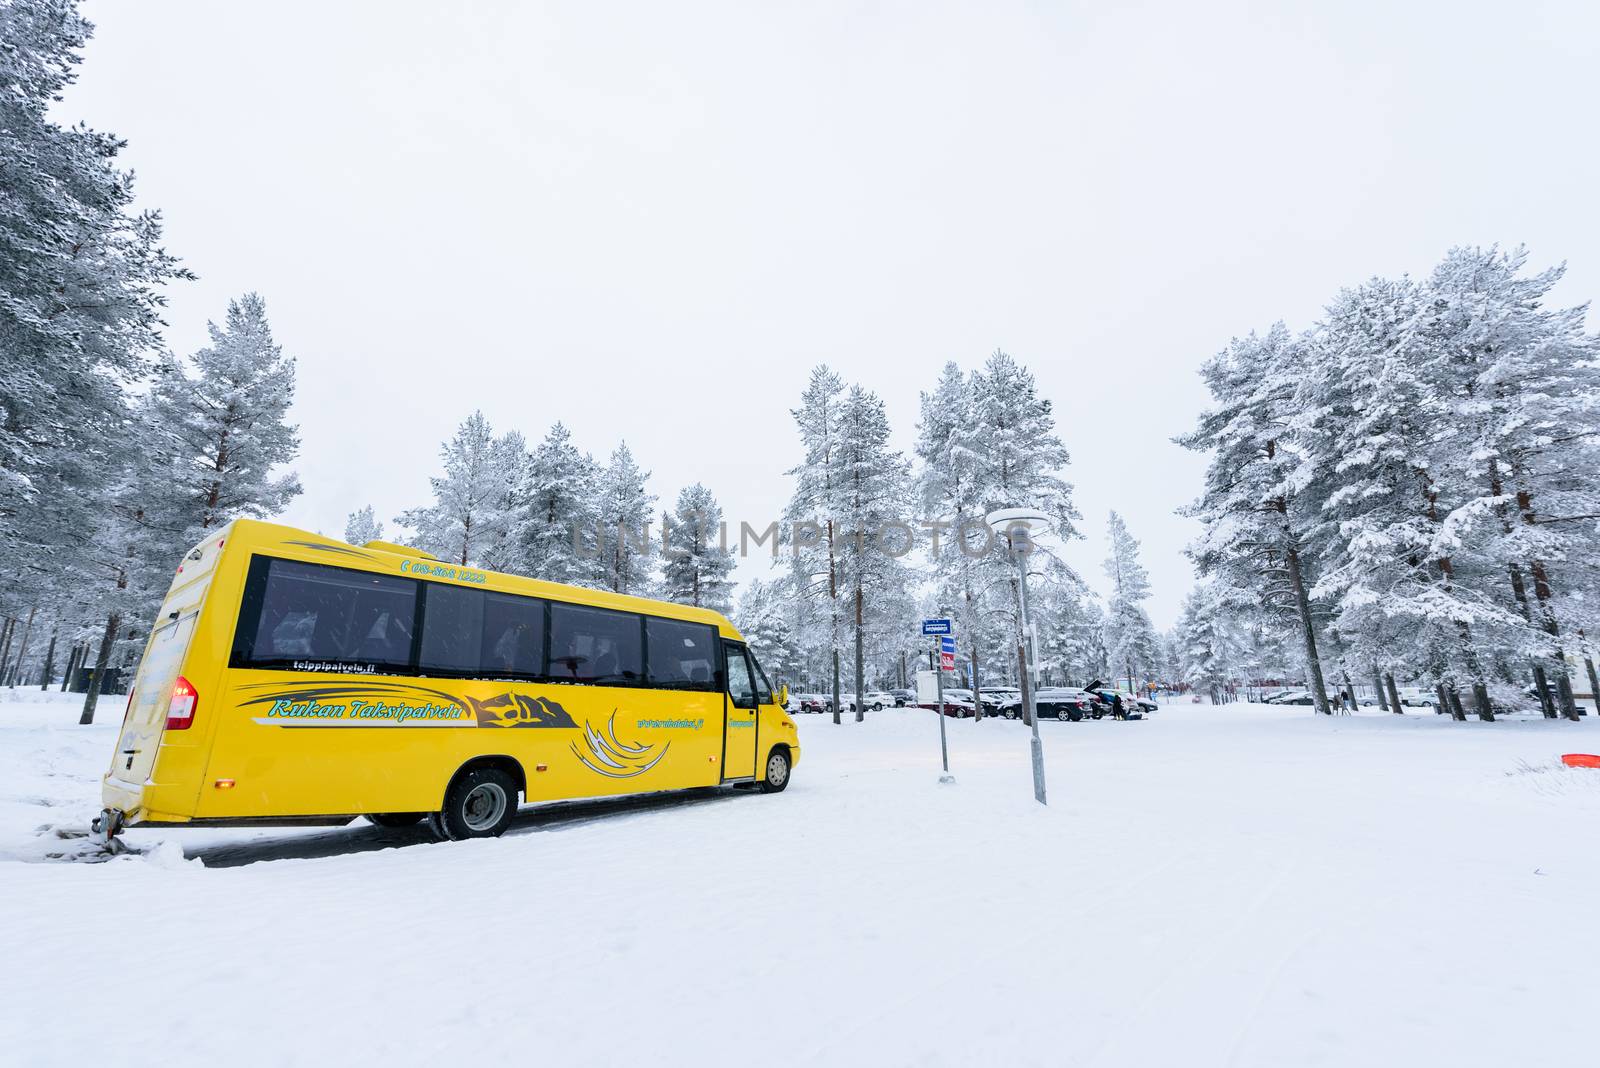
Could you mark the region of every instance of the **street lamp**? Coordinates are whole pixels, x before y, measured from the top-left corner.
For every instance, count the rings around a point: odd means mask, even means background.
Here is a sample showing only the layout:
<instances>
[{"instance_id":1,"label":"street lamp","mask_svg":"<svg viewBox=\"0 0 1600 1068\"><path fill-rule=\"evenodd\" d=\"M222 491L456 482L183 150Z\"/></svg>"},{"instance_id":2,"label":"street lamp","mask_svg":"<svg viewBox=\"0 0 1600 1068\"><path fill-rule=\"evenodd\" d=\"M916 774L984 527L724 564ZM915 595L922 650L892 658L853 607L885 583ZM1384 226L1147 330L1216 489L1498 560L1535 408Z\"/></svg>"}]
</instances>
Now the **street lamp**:
<instances>
[{"instance_id":1,"label":"street lamp","mask_svg":"<svg viewBox=\"0 0 1600 1068\"><path fill-rule=\"evenodd\" d=\"M1036 531L1042 533L1049 531L1049 517L1037 509L1025 508L1012 508L993 511L986 516L986 523L1004 540L1017 569L1024 682L1032 727L1031 750L1035 797L1039 803L1047 805L1036 684L1036 651L1033 646L1026 577L1026 550L1019 548L1019 541L1031 541Z\"/></svg>"}]
</instances>

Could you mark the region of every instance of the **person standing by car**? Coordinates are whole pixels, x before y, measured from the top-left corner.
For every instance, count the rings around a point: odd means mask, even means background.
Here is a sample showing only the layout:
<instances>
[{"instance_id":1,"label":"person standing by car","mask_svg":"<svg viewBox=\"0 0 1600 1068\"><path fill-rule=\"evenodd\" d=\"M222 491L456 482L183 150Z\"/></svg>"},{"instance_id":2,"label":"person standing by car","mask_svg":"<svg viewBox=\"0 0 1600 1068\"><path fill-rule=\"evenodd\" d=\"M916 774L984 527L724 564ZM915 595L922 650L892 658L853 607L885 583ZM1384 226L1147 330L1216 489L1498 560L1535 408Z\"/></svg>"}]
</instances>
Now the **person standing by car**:
<instances>
[{"instance_id":1,"label":"person standing by car","mask_svg":"<svg viewBox=\"0 0 1600 1068\"><path fill-rule=\"evenodd\" d=\"M1125 710L1123 701L1120 693L1113 692L1112 699L1112 708L1114 719L1119 720L1125 719Z\"/></svg>"}]
</instances>

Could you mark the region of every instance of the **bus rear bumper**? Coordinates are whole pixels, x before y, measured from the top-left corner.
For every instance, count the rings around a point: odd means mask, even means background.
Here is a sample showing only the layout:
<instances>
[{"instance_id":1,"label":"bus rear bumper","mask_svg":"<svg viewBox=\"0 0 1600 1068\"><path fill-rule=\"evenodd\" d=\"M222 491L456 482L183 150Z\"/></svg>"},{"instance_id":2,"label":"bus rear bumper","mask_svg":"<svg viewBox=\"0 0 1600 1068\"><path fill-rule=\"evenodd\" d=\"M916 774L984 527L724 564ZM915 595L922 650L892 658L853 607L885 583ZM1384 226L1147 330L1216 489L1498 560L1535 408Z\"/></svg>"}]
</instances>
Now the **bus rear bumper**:
<instances>
[{"instance_id":1,"label":"bus rear bumper","mask_svg":"<svg viewBox=\"0 0 1600 1068\"><path fill-rule=\"evenodd\" d=\"M121 809L105 808L91 822L91 841L103 847L108 847L111 841L123 828L126 818Z\"/></svg>"}]
</instances>

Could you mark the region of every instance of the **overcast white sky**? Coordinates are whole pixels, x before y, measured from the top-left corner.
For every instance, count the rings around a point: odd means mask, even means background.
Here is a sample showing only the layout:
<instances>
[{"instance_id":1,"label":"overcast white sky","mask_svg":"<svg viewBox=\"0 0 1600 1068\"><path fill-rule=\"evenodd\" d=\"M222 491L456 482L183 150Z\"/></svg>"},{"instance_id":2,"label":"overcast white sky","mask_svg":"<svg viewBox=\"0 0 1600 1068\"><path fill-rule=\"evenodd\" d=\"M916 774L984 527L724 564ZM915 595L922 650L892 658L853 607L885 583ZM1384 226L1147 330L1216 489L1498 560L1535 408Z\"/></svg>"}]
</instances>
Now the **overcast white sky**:
<instances>
[{"instance_id":1,"label":"overcast white sky","mask_svg":"<svg viewBox=\"0 0 1600 1068\"><path fill-rule=\"evenodd\" d=\"M202 278L171 293L171 346L191 352L232 295L260 290L280 341L298 360L304 494L288 519L338 534L348 511L370 501L384 518L425 500L439 444L473 408L535 440L560 419L598 456L626 437L665 503L687 482L705 481L733 517L764 521L782 508L798 446L788 411L819 360L884 396L901 446L913 443L918 394L951 358L970 368L999 346L1029 365L1056 406L1087 535L1070 556L1097 585L1107 509L1120 509L1145 547L1157 625L1170 626L1193 577L1181 551L1194 529L1172 511L1195 494L1203 462L1169 443L1206 401L1194 369L1232 336L1283 318L1304 327L1338 287L1377 273L1425 272L1450 244L1527 242L1538 265L1570 260L1561 298L1586 302L1600 283L1595 107L1600 101L1600 17L1595 4L753 4L442 4L89 2L98 32L60 116L125 136L143 203L164 210L169 244Z\"/></svg>"}]
</instances>

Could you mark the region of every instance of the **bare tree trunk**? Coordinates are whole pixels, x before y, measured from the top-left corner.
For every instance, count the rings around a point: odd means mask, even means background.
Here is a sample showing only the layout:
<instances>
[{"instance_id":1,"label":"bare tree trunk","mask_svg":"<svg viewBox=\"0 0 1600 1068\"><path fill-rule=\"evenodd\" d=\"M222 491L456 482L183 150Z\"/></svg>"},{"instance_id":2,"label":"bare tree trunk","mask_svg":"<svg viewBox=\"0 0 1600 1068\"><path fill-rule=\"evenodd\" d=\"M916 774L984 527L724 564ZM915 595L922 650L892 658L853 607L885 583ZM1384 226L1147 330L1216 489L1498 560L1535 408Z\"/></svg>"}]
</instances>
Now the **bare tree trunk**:
<instances>
[{"instance_id":1,"label":"bare tree trunk","mask_svg":"<svg viewBox=\"0 0 1600 1068\"><path fill-rule=\"evenodd\" d=\"M48 691L49 686L53 672L55 652L58 638L59 624L52 628L51 636L48 644L41 675L40 691Z\"/></svg>"},{"instance_id":2,"label":"bare tree trunk","mask_svg":"<svg viewBox=\"0 0 1600 1068\"><path fill-rule=\"evenodd\" d=\"M8 664L14 629L16 624L15 618L7 618L3 627L0 627L0 679L2 681Z\"/></svg>"},{"instance_id":3,"label":"bare tree trunk","mask_svg":"<svg viewBox=\"0 0 1600 1068\"><path fill-rule=\"evenodd\" d=\"M1375 693L1379 706L1382 711L1390 711L1389 703L1384 690L1384 685L1382 676L1375 664L1372 668L1372 676L1375 686Z\"/></svg>"},{"instance_id":4,"label":"bare tree trunk","mask_svg":"<svg viewBox=\"0 0 1600 1068\"><path fill-rule=\"evenodd\" d=\"M838 648L834 648L832 655L832 688L833 710L833 721L836 726L842 723L841 712L840 671Z\"/></svg>"},{"instance_id":5,"label":"bare tree trunk","mask_svg":"<svg viewBox=\"0 0 1600 1068\"><path fill-rule=\"evenodd\" d=\"M1578 718L1576 707L1571 695L1570 678L1561 641L1560 631L1552 603L1553 597L1548 574L1543 561L1536 558L1529 561L1541 624L1555 646L1554 659L1557 671L1557 692L1560 697L1561 713L1575 722ZM1530 490L1523 484L1514 464L1513 475L1519 483L1516 494L1518 509L1525 526L1533 526L1537 522Z\"/></svg>"},{"instance_id":6,"label":"bare tree trunk","mask_svg":"<svg viewBox=\"0 0 1600 1068\"><path fill-rule=\"evenodd\" d=\"M97 656L95 668L86 691L82 713L80 717L80 725L87 725L93 722L96 704L103 685L103 678L120 625L120 613L114 610L109 614Z\"/></svg>"},{"instance_id":7,"label":"bare tree trunk","mask_svg":"<svg viewBox=\"0 0 1600 1068\"><path fill-rule=\"evenodd\" d=\"M855 636L854 645L855 661L854 666L855 688L855 720L861 723L864 719L866 692L864 686L864 592L858 583L855 593Z\"/></svg>"},{"instance_id":8,"label":"bare tree trunk","mask_svg":"<svg viewBox=\"0 0 1600 1068\"><path fill-rule=\"evenodd\" d=\"M30 607L28 615L18 647L16 660L11 669L9 679L9 684L11 688L15 689L21 673L31 635L31 630L37 610L37 605Z\"/></svg>"},{"instance_id":9,"label":"bare tree trunk","mask_svg":"<svg viewBox=\"0 0 1600 1068\"><path fill-rule=\"evenodd\" d=\"M1311 687L1317 713L1331 716L1320 659L1317 649L1314 624L1301 570L1297 549L1290 547L1286 553L1286 563L1294 593L1311 680Z\"/></svg>"},{"instance_id":10,"label":"bare tree trunk","mask_svg":"<svg viewBox=\"0 0 1600 1068\"><path fill-rule=\"evenodd\" d=\"M1596 712L1600 715L1600 678L1597 674L1595 663L1592 656L1586 654L1584 659L1591 690L1590 689L1591 702L1595 707Z\"/></svg>"},{"instance_id":11,"label":"bare tree trunk","mask_svg":"<svg viewBox=\"0 0 1600 1068\"><path fill-rule=\"evenodd\" d=\"M1466 719L1466 714L1457 689L1452 682L1445 687L1445 694L1449 704L1449 709L1453 720L1464 722Z\"/></svg>"},{"instance_id":12,"label":"bare tree trunk","mask_svg":"<svg viewBox=\"0 0 1600 1068\"><path fill-rule=\"evenodd\" d=\"M64 693L69 691L72 677L76 669L80 646L75 642L69 649L69 657L59 691Z\"/></svg>"},{"instance_id":13,"label":"bare tree trunk","mask_svg":"<svg viewBox=\"0 0 1600 1068\"><path fill-rule=\"evenodd\" d=\"M1495 717L1486 684L1481 679L1473 682L1472 689L1477 715L1480 720L1486 722L1495 722Z\"/></svg>"},{"instance_id":14,"label":"bare tree trunk","mask_svg":"<svg viewBox=\"0 0 1600 1068\"><path fill-rule=\"evenodd\" d=\"M1553 719L1558 717L1555 705L1551 697L1548 681L1543 665L1536 660L1532 664L1532 673L1536 693L1539 699L1544 718Z\"/></svg>"},{"instance_id":15,"label":"bare tree trunk","mask_svg":"<svg viewBox=\"0 0 1600 1068\"><path fill-rule=\"evenodd\" d=\"M1399 697L1395 680L1392 673L1385 673L1384 680L1388 693L1391 710L1394 714L1403 714L1403 706Z\"/></svg>"}]
</instances>

